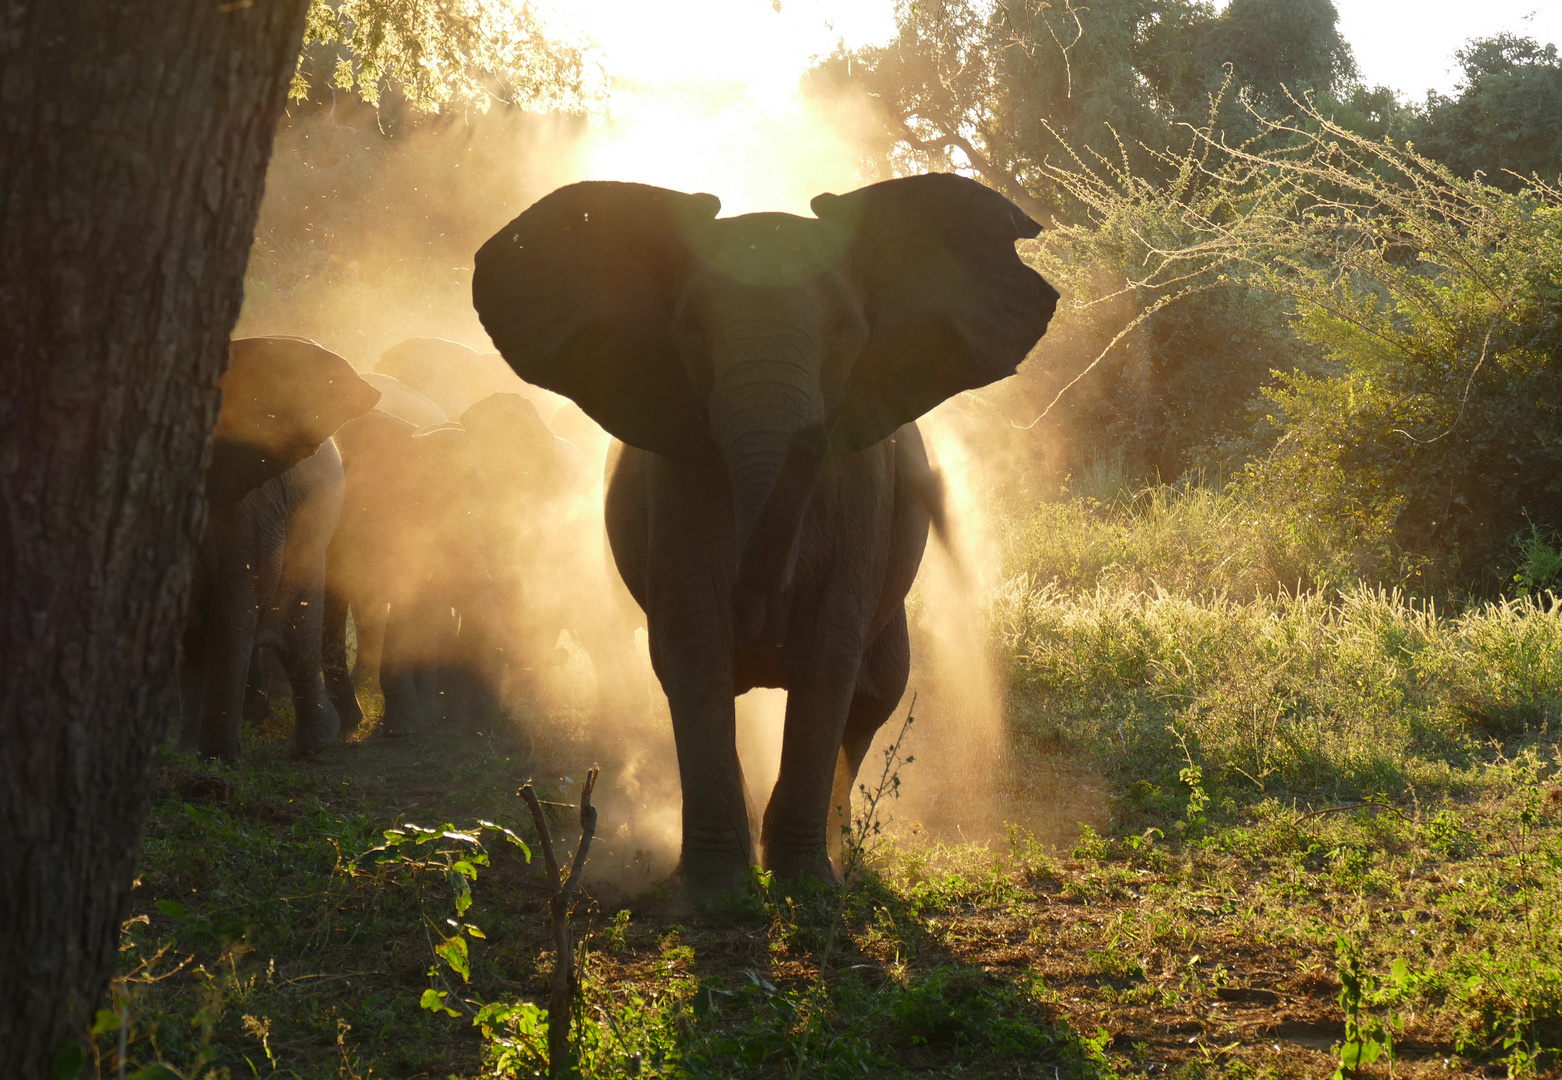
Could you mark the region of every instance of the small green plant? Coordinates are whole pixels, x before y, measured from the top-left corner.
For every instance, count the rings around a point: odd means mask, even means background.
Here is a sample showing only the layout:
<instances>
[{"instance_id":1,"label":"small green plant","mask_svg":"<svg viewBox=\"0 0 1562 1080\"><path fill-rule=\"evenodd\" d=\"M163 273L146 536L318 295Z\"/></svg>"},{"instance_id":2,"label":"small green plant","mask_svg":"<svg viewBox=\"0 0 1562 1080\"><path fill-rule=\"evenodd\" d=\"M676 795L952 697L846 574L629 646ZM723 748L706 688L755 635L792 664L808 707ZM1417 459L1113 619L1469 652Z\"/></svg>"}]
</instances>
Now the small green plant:
<instances>
[{"instance_id":1,"label":"small green plant","mask_svg":"<svg viewBox=\"0 0 1562 1080\"><path fill-rule=\"evenodd\" d=\"M1518 549L1520 560L1512 580L1523 592L1536 593L1556 590L1562 582L1562 544L1555 529L1545 529L1533 523L1516 537L1515 545Z\"/></svg>"},{"instance_id":2,"label":"small green plant","mask_svg":"<svg viewBox=\"0 0 1562 1080\"><path fill-rule=\"evenodd\" d=\"M532 854L528 844L512 831L491 821L479 821L474 828L462 830L449 823L430 829L412 823L383 831L384 842L356 857L348 872L358 874L371 867L379 870L390 868L407 871L415 878L435 877L447 883L454 917L433 918L424 907L422 916L431 951L438 961L427 970L432 984L421 993L420 1006L426 1010L454 1017L473 1014L482 1003L466 1001L445 976L444 967L460 977L463 984L471 981L471 957L467 939L485 939L484 931L464 918L472 905L472 884L477 880L479 869L491 863L481 838L486 831L495 833L520 850L529 863Z\"/></svg>"},{"instance_id":3,"label":"small green plant","mask_svg":"<svg viewBox=\"0 0 1562 1080\"><path fill-rule=\"evenodd\" d=\"M1207 809L1211 800L1203 785L1203 770L1193 759L1182 731L1174 726L1171 731L1181 748L1186 764L1178 773L1179 781L1188 787L1188 793L1184 818L1175 824L1176 831L1186 839L1193 840L1203 836L1208 824Z\"/></svg>"},{"instance_id":4,"label":"small green plant","mask_svg":"<svg viewBox=\"0 0 1562 1080\"><path fill-rule=\"evenodd\" d=\"M1410 970L1403 959L1394 959L1387 985L1382 985L1364 966L1358 948L1347 935L1336 936L1337 971L1342 987L1337 999L1345 1016L1345 1037L1340 1049L1340 1063L1333 1080L1350 1080L1360 1075L1359 1070L1386 1055L1391 1068L1393 1063L1393 1031L1403 1027L1402 1019L1392 1008L1411 984Z\"/></svg>"},{"instance_id":5,"label":"small green plant","mask_svg":"<svg viewBox=\"0 0 1562 1080\"><path fill-rule=\"evenodd\" d=\"M1071 852L1074 859L1081 861L1098 861L1106 859L1110 853L1110 842L1099 834L1090 824L1081 824L1078 838Z\"/></svg>"}]
</instances>

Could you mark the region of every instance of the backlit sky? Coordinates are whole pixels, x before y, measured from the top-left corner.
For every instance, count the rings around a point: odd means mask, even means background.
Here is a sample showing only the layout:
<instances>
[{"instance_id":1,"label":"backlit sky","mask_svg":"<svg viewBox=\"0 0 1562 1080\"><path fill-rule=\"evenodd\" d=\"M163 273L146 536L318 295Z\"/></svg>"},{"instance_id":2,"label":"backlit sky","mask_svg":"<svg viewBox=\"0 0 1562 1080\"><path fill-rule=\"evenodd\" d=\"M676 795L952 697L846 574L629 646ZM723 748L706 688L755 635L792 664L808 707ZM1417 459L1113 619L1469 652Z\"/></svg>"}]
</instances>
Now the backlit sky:
<instances>
[{"instance_id":1,"label":"backlit sky","mask_svg":"<svg viewBox=\"0 0 1562 1080\"><path fill-rule=\"evenodd\" d=\"M1353 47L1365 83L1388 85L1411 99L1421 99L1429 88L1451 94L1460 74L1453 53L1469 39L1509 31L1562 46L1562 0L1387 0L1336 0L1342 34Z\"/></svg>"}]
</instances>

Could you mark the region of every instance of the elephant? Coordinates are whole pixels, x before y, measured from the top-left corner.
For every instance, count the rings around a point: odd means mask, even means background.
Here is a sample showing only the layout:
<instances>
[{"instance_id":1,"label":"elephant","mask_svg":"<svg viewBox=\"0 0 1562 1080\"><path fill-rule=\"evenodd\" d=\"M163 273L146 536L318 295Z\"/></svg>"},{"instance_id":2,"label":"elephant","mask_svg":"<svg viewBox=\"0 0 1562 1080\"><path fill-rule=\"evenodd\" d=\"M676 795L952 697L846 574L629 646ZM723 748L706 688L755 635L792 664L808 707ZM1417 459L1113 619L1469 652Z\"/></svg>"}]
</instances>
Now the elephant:
<instances>
[{"instance_id":1,"label":"elephant","mask_svg":"<svg viewBox=\"0 0 1562 1080\"><path fill-rule=\"evenodd\" d=\"M376 406L377 410L408 422L418 429L439 426L451 422L452 418L428 397L392 376L371 371L360 376L366 382L380 392L381 396Z\"/></svg>"},{"instance_id":2,"label":"elephant","mask_svg":"<svg viewBox=\"0 0 1562 1080\"><path fill-rule=\"evenodd\" d=\"M1005 197L966 177L927 173L812 199L813 218L771 212L719 218L717 197L620 182L583 182L557 189L498 231L475 255L473 305L497 349L525 380L569 397L619 442L608 465L604 512L615 565L645 614L653 668L669 700L683 802L678 888L697 901L739 886L756 857L735 735L734 698L756 686L787 691L780 773L761 816L762 863L781 878L840 879L826 852L832 797L841 806L874 734L903 696L911 660L904 600L919 567L938 488L915 419L950 396L1010 376L1046 331L1059 294L1019 258L1014 242L1036 236L1041 228Z\"/></svg>"},{"instance_id":3,"label":"elephant","mask_svg":"<svg viewBox=\"0 0 1562 1080\"><path fill-rule=\"evenodd\" d=\"M379 396L341 357L304 338L269 337L234 340L206 478L208 516L198 548L190 608L184 630L181 674L182 722L179 750L234 761L240 756L242 719L253 654L262 646L276 648L289 681L296 717L294 744L299 753L319 752L339 737L339 715L324 691L320 646L326 552L341 511L344 483L342 464L331 436L343 423L371 409Z\"/></svg>"},{"instance_id":4,"label":"elephant","mask_svg":"<svg viewBox=\"0 0 1562 1080\"><path fill-rule=\"evenodd\" d=\"M559 633L566 628L591 659L596 675L599 709L616 715L635 709L634 675L631 670L638 613L610 565L601 512L601 473L574 444L556 436L544 422L531 401L517 394L497 393L482 399L461 415L460 422L471 437L487 486L482 513L494 577L501 595L515 613L507 623L525 638L511 669L527 683L525 690L537 693L537 669L553 657Z\"/></svg>"},{"instance_id":5,"label":"elephant","mask_svg":"<svg viewBox=\"0 0 1562 1080\"><path fill-rule=\"evenodd\" d=\"M480 354L466 345L440 338L411 338L386 349L376 367L376 373L393 377L430 399L453 421L479 400L493 393L516 393L531 399L540 412L552 413L554 407L545 391L525 384L498 354Z\"/></svg>"},{"instance_id":6,"label":"elephant","mask_svg":"<svg viewBox=\"0 0 1562 1080\"><path fill-rule=\"evenodd\" d=\"M579 448L600 470L605 462L612 438L574 402L569 402L556 411L548 423L554 433Z\"/></svg>"},{"instance_id":7,"label":"elephant","mask_svg":"<svg viewBox=\"0 0 1562 1080\"><path fill-rule=\"evenodd\" d=\"M379 677L385 707L380 730L386 734L415 734L446 718L478 726L495 724L500 716L498 693L510 637L497 602L481 530L484 484L466 431L453 423L420 430L403 419L375 410L346 423L336 435L345 470L345 496L341 519L329 546L323 633L326 679L331 700L351 729L361 724L362 714L347 666L345 635L349 610L358 629L360 663Z\"/></svg>"}]
</instances>

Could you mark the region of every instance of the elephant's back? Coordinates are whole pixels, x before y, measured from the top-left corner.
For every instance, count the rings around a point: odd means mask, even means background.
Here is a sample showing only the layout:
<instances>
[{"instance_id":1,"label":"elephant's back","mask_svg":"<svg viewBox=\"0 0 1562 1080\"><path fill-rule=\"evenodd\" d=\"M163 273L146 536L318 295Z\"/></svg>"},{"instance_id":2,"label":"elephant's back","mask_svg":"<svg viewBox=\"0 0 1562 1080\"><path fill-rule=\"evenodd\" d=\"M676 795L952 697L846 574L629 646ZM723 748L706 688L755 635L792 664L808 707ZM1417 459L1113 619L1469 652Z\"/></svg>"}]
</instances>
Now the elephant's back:
<instances>
[{"instance_id":1,"label":"elephant's back","mask_svg":"<svg viewBox=\"0 0 1562 1080\"><path fill-rule=\"evenodd\" d=\"M446 424L450 419L434 401L397 378L379 372L369 372L359 376L381 393L376 409L411 424L418 429Z\"/></svg>"}]
</instances>

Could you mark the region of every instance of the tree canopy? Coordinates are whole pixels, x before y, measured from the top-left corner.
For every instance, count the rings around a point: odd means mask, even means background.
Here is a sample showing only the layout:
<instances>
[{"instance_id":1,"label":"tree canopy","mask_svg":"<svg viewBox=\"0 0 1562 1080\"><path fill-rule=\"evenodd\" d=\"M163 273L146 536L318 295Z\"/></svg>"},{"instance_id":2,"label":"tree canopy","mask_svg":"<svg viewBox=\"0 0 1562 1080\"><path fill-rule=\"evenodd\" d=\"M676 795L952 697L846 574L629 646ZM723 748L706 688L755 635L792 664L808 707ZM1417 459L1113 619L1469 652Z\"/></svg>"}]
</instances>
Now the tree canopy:
<instances>
[{"instance_id":1,"label":"tree canopy","mask_svg":"<svg viewBox=\"0 0 1562 1080\"><path fill-rule=\"evenodd\" d=\"M1017 0L899 0L895 41L830 58L813 75L818 88L861 95L871 102L882 124L887 153L909 168L968 166L1023 205L1057 214L1061 194L1049 176L1047 164L1076 154L1111 159L1138 173L1157 169L1155 153L1168 145L1180 123L1202 124L1218 109L1222 126L1246 136L1259 133L1244 105L1285 106L1289 95L1342 93L1356 73L1349 47L1339 34L1332 0L1235 0L1220 12L1203 0L1111 0L1086 6L1067 0L1056 4Z\"/></svg>"},{"instance_id":2,"label":"tree canopy","mask_svg":"<svg viewBox=\"0 0 1562 1080\"><path fill-rule=\"evenodd\" d=\"M1466 177L1481 171L1490 183L1508 190L1518 190L1524 177L1535 175L1549 182L1562 175L1562 62L1554 45L1540 46L1533 38L1502 34L1473 40L1456 54L1464 75L1456 96L1430 95L1413 130L1419 148Z\"/></svg>"},{"instance_id":3,"label":"tree canopy","mask_svg":"<svg viewBox=\"0 0 1562 1080\"><path fill-rule=\"evenodd\" d=\"M535 8L521 0L311 0L302 49L289 94L294 100L303 99L316 89L327 87L351 92L375 107L389 90L398 93L414 112L433 113L453 105L485 109L495 101L538 109L579 109L600 93L597 74L583 48L544 22Z\"/></svg>"}]
</instances>

